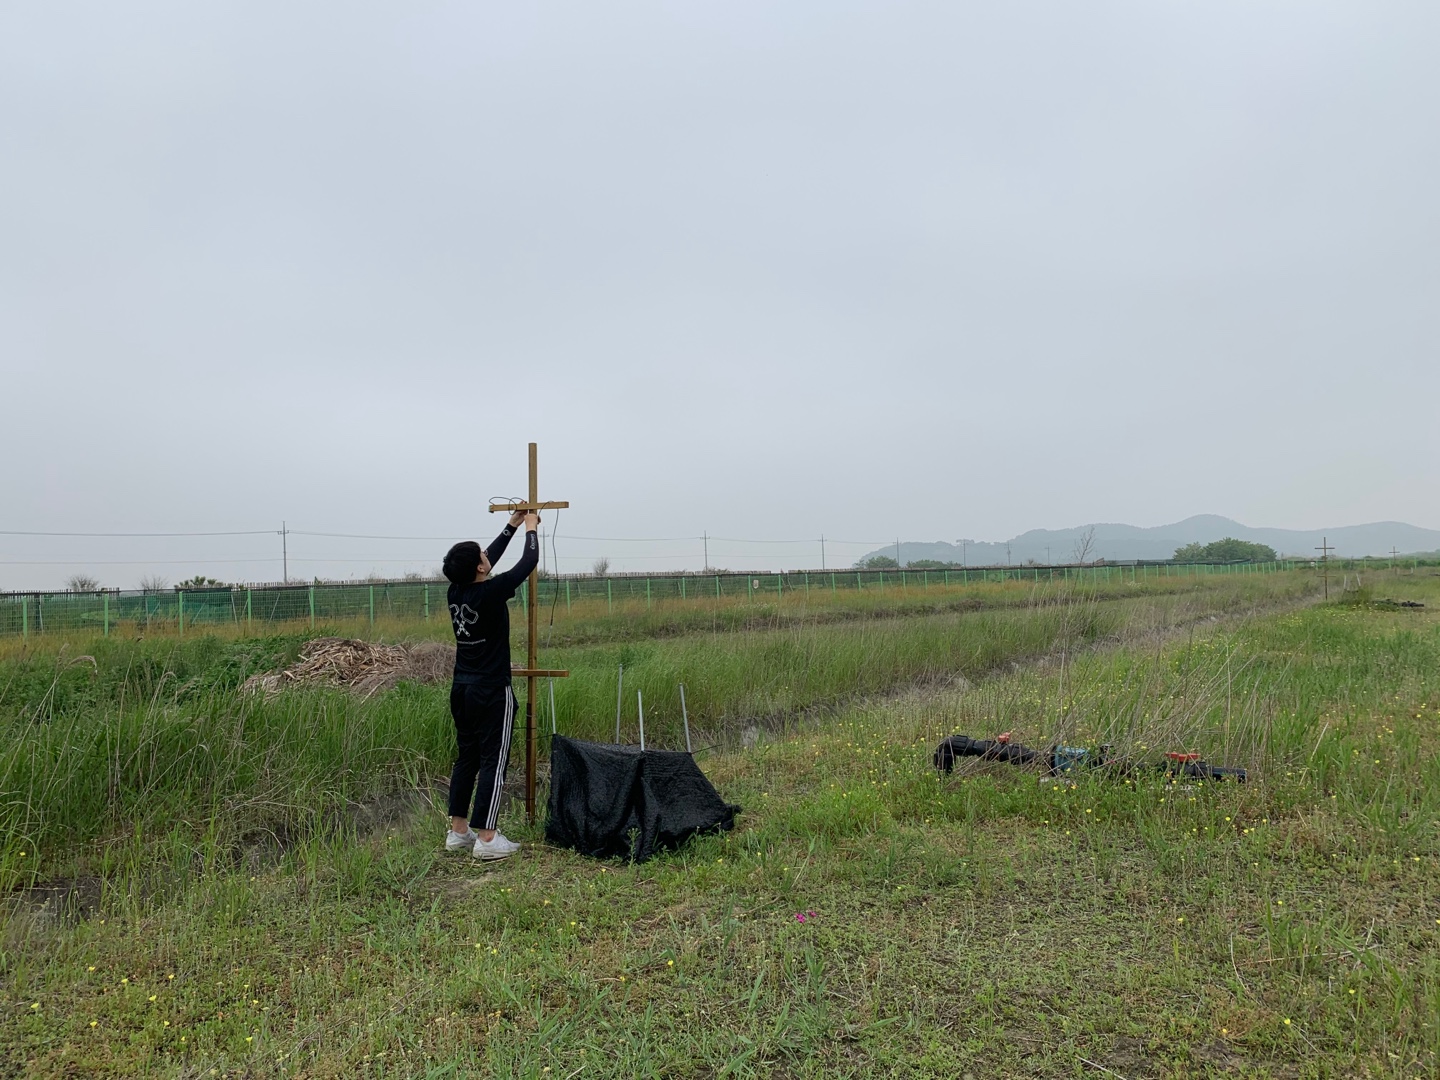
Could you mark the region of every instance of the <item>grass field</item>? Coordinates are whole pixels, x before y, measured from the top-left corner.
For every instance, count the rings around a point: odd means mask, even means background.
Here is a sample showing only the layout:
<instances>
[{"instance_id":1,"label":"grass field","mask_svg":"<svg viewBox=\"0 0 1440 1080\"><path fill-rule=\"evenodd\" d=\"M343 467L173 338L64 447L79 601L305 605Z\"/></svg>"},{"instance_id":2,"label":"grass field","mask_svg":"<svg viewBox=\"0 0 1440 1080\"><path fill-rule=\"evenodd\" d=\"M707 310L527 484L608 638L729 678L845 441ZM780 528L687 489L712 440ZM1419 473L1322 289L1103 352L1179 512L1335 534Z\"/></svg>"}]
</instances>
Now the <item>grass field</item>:
<instances>
[{"instance_id":1,"label":"grass field","mask_svg":"<svg viewBox=\"0 0 1440 1080\"><path fill-rule=\"evenodd\" d=\"M490 868L438 853L451 736L442 687L403 686L364 703L324 690L242 702L233 691L248 672L293 658L303 637L46 643L0 656L0 871L11 898L0 960L0 1071L18 1075L289 1076L1431 1076L1440 1060L1440 771L1434 713L1440 706L1440 576L1367 578L1380 596L1426 601L1426 609L1380 608L1363 595L1317 605L1314 577L1297 573L1184 587L1073 591L999 586L979 604L975 594L638 612L557 623L547 659L575 673L556 689L561 730L604 737L613 732L616 665L646 695L647 735L675 744L678 682L711 750L699 759L725 797L744 806L737 830L635 868L532 845L513 862ZM1035 773L973 761L944 778L928 762L941 735L1006 731L1027 742L1110 743L1141 758L1180 748L1251 769L1249 784L1172 784L1157 772L1042 784ZM511 811L503 826L514 838L537 839Z\"/></svg>"}]
</instances>

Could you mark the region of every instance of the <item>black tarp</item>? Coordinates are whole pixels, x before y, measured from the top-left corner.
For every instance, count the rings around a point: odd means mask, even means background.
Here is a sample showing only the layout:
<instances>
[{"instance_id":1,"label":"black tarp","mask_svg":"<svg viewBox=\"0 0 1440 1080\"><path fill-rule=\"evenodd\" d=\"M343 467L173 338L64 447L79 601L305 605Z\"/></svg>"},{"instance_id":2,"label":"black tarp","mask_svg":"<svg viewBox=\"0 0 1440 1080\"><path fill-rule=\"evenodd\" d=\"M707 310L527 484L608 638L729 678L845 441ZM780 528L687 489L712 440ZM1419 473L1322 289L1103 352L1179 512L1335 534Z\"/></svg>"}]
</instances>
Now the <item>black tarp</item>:
<instances>
[{"instance_id":1,"label":"black tarp","mask_svg":"<svg viewBox=\"0 0 1440 1080\"><path fill-rule=\"evenodd\" d=\"M698 833L731 829L740 807L725 803L688 753L594 743L557 735L552 738L550 786L546 841L595 857L624 857L640 863L659 851L676 848Z\"/></svg>"}]
</instances>

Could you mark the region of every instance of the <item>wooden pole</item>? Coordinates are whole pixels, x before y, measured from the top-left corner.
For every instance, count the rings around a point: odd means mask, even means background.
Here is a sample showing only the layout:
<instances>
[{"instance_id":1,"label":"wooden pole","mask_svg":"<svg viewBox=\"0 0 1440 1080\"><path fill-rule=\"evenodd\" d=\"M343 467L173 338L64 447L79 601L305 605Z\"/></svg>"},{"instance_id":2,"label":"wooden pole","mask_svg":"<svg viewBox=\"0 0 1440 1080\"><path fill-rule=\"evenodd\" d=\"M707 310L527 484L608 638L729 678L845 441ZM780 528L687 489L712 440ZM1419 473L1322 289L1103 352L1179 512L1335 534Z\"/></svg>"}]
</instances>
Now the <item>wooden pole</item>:
<instances>
[{"instance_id":1,"label":"wooden pole","mask_svg":"<svg viewBox=\"0 0 1440 1080\"><path fill-rule=\"evenodd\" d=\"M520 676L526 678L527 696L525 711L525 800L527 821L533 825L535 818L536 772L537 751L535 721L535 703L538 678L568 677L569 671L556 669L538 669L537 663L538 623L539 606L538 565L529 575L525 595L527 623L527 660L525 668L511 671L512 677ZM569 503L564 501L540 502L538 495L538 464L537 443L528 443L528 464L529 496L527 502L508 501L492 502L488 508L491 513L538 512L543 510L568 508Z\"/></svg>"},{"instance_id":2,"label":"wooden pole","mask_svg":"<svg viewBox=\"0 0 1440 1080\"><path fill-rule=\"evenodd\" d=\"M1328 543L1328 537L1322 537L1322 545L1315 549L1322 551L1322 575L1324 583L1324 598L1328 602L1328 557L1329 551L1334 549Z\"/></svg>"}]
</instances>

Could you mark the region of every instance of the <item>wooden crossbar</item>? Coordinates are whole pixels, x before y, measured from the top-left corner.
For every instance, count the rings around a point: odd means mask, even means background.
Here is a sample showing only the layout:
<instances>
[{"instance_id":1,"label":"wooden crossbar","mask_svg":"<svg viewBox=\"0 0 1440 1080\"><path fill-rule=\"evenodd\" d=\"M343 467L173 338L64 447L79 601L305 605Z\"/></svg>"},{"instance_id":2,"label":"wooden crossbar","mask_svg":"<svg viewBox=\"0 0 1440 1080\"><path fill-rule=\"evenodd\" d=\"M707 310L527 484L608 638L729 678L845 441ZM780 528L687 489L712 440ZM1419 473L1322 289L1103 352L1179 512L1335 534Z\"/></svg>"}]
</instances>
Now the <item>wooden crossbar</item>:
<instances>
[{"instance_id":1,"label":"wooden crossbar","mask_svg":"<svg viewBox=\"0 0 1440 1080\"><path fill-rule=\"evenodd\" d=\"M529 502L514 501L493 504L489 505L489 511L509 513L538 511L543 510L568 508L570 504L566 501L537 502L533 501Z\"/></svg>"}]
</instances>

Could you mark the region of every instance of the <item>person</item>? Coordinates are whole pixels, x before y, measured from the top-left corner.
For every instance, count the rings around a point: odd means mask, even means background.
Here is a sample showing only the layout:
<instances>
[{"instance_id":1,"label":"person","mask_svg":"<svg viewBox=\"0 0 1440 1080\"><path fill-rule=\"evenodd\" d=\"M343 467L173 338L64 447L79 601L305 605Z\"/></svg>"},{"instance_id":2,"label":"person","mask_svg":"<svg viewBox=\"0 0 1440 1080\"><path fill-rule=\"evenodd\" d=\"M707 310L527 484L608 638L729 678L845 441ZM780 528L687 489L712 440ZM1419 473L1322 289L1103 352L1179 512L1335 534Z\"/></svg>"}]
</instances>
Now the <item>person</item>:
<instances>
[{"instance_id":1,"label":"person","mask_svg":"<svg viewBox=\"0 0 1440 1080\"><path fill-rule=\"evenodd\" d=\"M515 512L494 542L484 550L471 540L455 544L444 557L443 572L450 583L447 598L457 644L450 702L458 749L451 779L449 799L450 827L444 847L453 853L469 849L477 859L494 860L511 857L521 847L496 830L502 789L509 754L515 709L511 672L508 602L539 561L538 514ZM491 573L521 523L526 531L524 550L518 564L505 572Z\"/></svg>"}]
</instances>

